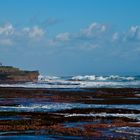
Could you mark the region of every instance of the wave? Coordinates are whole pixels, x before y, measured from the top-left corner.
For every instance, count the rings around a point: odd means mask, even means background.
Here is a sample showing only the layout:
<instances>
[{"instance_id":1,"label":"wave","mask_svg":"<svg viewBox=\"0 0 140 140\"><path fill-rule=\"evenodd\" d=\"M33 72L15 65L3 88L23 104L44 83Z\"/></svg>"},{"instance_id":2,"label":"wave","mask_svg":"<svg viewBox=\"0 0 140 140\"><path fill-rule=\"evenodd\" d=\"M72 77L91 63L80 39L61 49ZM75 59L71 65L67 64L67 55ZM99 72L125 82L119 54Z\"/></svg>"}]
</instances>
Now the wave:
<instances>
[{"instance_id":1,"label":"wave","mask_svg":"<svg viewBox=\"0 0 140 140\"><path fill-rule=\"evenodd\" d=\"M16 87L33 88L99 88L103 87L112 88L129 88L127 87L134 88L140 88L140 76L120 76L116 75L104 76L88 75L82 76L83 75L75 76L60 77L54 76L46 76L40 75L37 82L32 82L13 84L0 84L0 87Z\"/></svg>"},{"instance_id":2,"label":"wave","mask_svg":"<svg viewBox=\"0 0 140 140\"><path fill-rule=\"evenodd\" d=\"M80 76L75 76L71 78L72 80L79 81L104 81L108 80L119 81L132 81L137 79L135 77L125 76L112 75L108 76L103 76L89 75L82 76L78 75Z\"/></svg>"},{"instance_id":3,"label":"wave","mask_svg":"<svg viewBox=\"0 0 140 140\"><path fill-rule=\"evenodd\" d=\"M140 81L136 81L120 82L116 82L100 81L67 81L59 80L61 81L57 81L41 82L30 83L16 84L0 84L0 87L15 87L32 88L140 88Z\"/></svg>"},{"instance_id":4,"label":"wave","mask_svg":"<svg viewBox=\"0 0 140 140\"><path fill-rule=\"evenodd\" d=\"M39 75L38 80L39 81L44 81L49 82L47 81L53 80L60 79L60 77L54 76L47 76Z\"/></svg>"},{"instance_id":5,"label":"wave","mask_svg":"<svg viewBox=\"0 0 140 140\"><path fill-rule=\"evenodd\" d=\"M0 106L0 111L5 111L3 112L10 111L17 111L22 112L20 111L31 112L37 112L35 111L41 112L39 111L44 112L48 112L62 110L68 109L81 108L106 108L111 109L109 108L119 109L123 109L121 108L125 109L136 110L140 110L140 105L103 105L91 104L75 103L59 103L50 102L43 104L44 103L40 104L36 103L26 105L10 106Z\"/></svg>"},{"instance_id":6,"label":"wave","mask_svg":"<svg viewBox=\"0 0 140 140\"><path fill-rule=\"evenodd\" d=\"M73 81L133 81L138 79L136 77L128 76L122 76L116 75L104 76L88 75L81 75L69 77L70 78L65 77L49 76L45 76L41 75L38 77L38 81L43 82L58 81L62 80L65 81L70 81L68 80Z\"/></svg>"}]
</instances>

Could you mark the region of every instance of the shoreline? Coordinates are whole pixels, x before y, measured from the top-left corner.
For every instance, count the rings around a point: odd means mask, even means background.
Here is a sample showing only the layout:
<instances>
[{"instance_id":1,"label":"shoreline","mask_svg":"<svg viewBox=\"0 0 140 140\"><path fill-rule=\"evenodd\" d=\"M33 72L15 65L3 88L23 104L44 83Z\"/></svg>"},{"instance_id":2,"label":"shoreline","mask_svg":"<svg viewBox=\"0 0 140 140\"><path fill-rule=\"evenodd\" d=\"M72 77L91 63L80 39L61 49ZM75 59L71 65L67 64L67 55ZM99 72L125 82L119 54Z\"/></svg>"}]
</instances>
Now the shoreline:
<instances>
[{"instance_id":1,"label":"shoreline","mask_svg":"<svg viewBox=\"0 0 140 140\"><path fill-rule=\"evenodd\" d=\"M0 138L27 138L28 136L32 136L36 138L51 138L86 139L109 139L113 140L118 139L129 139L130 137L133 139L138 139L140 131L140 112L139 108L140 104L140 88L79 88L75 90L73 89L66 89L60 88L56 89L40 88L32 88L10 87L0 87Z\"/></svg>"}]
</instances>

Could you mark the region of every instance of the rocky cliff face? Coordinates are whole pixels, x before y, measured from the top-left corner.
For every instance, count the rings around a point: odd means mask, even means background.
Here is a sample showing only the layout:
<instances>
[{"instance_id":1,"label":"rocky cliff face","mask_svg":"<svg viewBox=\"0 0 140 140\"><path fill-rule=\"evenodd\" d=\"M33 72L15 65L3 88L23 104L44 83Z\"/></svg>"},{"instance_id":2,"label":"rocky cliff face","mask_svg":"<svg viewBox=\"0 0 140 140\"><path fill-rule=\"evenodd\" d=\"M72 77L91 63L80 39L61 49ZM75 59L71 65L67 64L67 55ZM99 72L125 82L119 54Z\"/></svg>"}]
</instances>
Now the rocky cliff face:
<instances>
[{"instance_id":1,"label":"rocky cliff face","mask_svg":"<svg viewBox=\"0 0 140 140\"><path fill-rule=\"evenodd\" d=\"M30 82L36 82L38 79L39 72L37 71L27 71L21 70L18 68L13 67L9 66L0 66L0 83L15 83Z\"/></svg>"}]
</instances>

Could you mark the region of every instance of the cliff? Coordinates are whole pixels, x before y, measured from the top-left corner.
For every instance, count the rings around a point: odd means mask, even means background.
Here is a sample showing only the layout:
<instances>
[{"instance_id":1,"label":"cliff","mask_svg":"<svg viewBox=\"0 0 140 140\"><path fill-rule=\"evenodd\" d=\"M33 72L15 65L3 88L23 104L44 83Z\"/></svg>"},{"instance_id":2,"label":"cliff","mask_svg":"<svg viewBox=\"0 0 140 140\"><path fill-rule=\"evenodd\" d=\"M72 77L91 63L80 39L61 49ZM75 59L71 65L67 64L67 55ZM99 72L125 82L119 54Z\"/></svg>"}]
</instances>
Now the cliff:
<instances>
[{"instance_id":1,"label":"cliff","mask_svg":"<svg viewBox=\"0 0 140 140\"><path fill-rule=\"evenodd\" d=\"M21 70L18 68L17 68L10 66L0 66L0 83L16 83L31 82L36 82L38 79L39 72L37 71L31 71Z\"/></svg>"}]
</instances>

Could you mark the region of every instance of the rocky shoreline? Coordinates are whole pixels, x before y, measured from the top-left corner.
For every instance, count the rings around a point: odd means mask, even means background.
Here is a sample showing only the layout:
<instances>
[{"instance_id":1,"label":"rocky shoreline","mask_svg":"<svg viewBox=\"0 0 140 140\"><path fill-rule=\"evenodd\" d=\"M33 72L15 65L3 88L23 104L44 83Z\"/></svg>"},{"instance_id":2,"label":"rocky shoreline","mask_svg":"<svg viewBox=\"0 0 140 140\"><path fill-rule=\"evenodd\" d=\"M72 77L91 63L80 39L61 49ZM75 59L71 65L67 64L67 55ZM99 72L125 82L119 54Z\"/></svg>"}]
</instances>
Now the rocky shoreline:
<instances>
[{"instance_id":1,"label":"rocky shoreline","mask_svg":"<svg viewBox=\"0 0 140 140\"><path fill-rule=\"evenodd\" d=\"M74 104L89 105L85 108L79 107L59 109L46 111L35 110L26 110L22 111L17 109L16 111L4 110L0 110L0 138L4 137L13 136L18 136L19 138L23 136L37 136L35 137L43 136L44 138L77 139L108 139L113 140L120 139L118 140L131 139L139 139L140 135L140 107L139 109L140 101L140 88L104 88L78 89L74 90L66 89L46 89L24 88L10 88L0 87L0 107L21 107L21 104L27 105L29 102L33 104L35 103L42 104L43 102L43 105L47 103L52 106L57 103L61 104L65 103L73 105ZM135 108L125 108L125 106L135 106ZM40 105L37 109L44 107ZM120 104L123 107L117 108ZM104 105L103 107L99 105Z\"/></svg>"}]
</instances>

